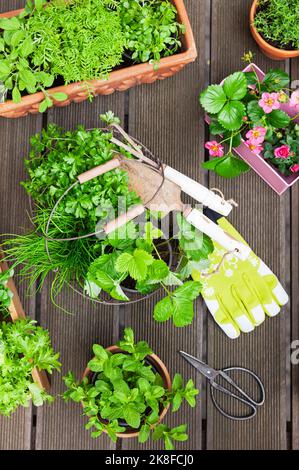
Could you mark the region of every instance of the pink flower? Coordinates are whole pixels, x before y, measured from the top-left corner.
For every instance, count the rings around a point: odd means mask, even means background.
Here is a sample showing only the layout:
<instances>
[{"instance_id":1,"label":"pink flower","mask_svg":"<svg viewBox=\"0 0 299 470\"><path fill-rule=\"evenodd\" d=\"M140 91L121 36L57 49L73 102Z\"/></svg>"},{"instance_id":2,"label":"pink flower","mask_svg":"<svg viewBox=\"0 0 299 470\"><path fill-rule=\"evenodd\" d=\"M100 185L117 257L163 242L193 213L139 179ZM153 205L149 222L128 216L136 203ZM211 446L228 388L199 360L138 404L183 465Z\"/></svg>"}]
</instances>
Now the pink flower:
<instances>
[{"instance_id":1,"label":"pink flower","mask_svg":"<svg viewBox=\"0 0 299 470\"><path fill-rule=\"evenodd\" d=\"M280 158L285 159L289 157L290 151L290 147L286 145L282 145L281 147L275 149L274 152L276 158Z\"/></svg>"},{"instance_id":2,"label":"pink flower","mask_svg":"<svg viewBox=\"0 0 299 470\"><path fill-rule=\"evenodd\" d=\"M265 137L267 130L266 128L259 126L258 126L247 132L246 136L249 141L255 144L260 144L264 142Z\"/></svg>"},{"instance_id":3,"label":"pink flower","mask_svg":"<svg viewBox=\"0 0 299 470\"><path fill-rule=\"evenodd\" d=\"M263 148L264 147L250 140L249 140L245 142L249 148L253 153L258 154L262 152Z\"/></svg>"},{"instance_id":4,"label":"pink flower","mask_svg":"<svg viewBox=\"0 0 299 470\"><path fill-rule=\"evenodd\" d=\"M291 96L290 101L289 103L291 107L298 107L299 109L299 89L295 91L294 91Z\"/></svg>"},{"instance_id":5,"label":"pink flower","mask_svg":"<svg viewBox=\"0 0 299 470\"><path fill-rule=\"evenodd\" d=\"M222 157L224 154L223 149L224 151L224 147L216 141L210 141L205 143L205 148L209 150L209 155L211 156L218 157Z\"/></svg>"},{"instance_id":6,"label":"pink flower","mask_svg":"<svg viewBox=\"0 0 299 470\"><path fill-rule=\"evenodd\" d=\"M259 100L259 105L264 111L267 114L271 113L274 109L279 109L280 105L278 98L279 97L278 93L263 93L262 95L262 99Z\"/></svg>"},{"instance_id":7,"label":"pink flower","mask_svg":"<svg viewBox=\"0 0 299 470\"><path fill-rule=\"evenodd\" d=\"M292 173L296 173L299 172L299 164L294 164L294 165L290 167L290 169Z\"/></svg>"}]
</instances>

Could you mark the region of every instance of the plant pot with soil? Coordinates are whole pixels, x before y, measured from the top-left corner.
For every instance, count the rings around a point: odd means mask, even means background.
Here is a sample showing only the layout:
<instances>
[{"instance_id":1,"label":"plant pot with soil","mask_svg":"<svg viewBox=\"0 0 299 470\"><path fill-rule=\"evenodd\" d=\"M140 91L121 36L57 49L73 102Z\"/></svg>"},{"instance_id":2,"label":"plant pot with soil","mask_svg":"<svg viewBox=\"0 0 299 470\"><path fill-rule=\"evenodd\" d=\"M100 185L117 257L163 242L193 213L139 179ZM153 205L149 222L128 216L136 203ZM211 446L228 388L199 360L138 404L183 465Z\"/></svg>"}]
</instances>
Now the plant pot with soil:
<instances>
[{"instance_id":1,"label":"plant pot with soil","mask_svg":"<svg viewBox=\"0 0 299 470\"><path fill-rule=\"evenodd\" d=\"M35 406L40 406L45 402L52 402L54 398L48 393L50 387L47 374L60 369L59 356L52 349L49 335L47 331L36 325L35 321L26 317L13 280L13 271L9 270L0 251L0 341L1 345L0 350L0 415L9 416L20 406L28 407L31 400Z\"/></svg>"},{"instance_id":2,"label":"plant pot with soil","mask_svg":"<svg viewBox=\"0 0 299 470\"><path fill-rule=\"evenodd\" d=\"M244 56L251 63L242 71L236 72L228 77L219 85L211 85L200 94L200 101L207 113L206 119L209 124L210 134L215 137L205 144L212 159L204 163L203 167L227 178L233 178L248 170L250 166L280 195L299 180L299 90L294 91L288 96L290 78L288 74L280 69L270 70L265 74L251 61L253 56L249 53ZM225 153L224 147L227 143L229 150Z\"/></svg>"},{"instance_id":3,"label":"plant pot with soil","mask_svg":"<svg viewBox=\"0 0 299 470\"><path fill-rule=\"evenodd\" d=\"M282 60L299 57L299 12L297 0L254 0L250 12L250 27L252 35L262 52L268 57L275 60Z\"/></svg>"},{"instance_id":4,"label":"plant pot with soil","mask_svg":"<svg viewBox=\"0 0 299 470\"><path fill-rule=\"evenodd\" d=\"M119 167L81 183L83 174L87 174L103 164L114 164L115 156L121 153L129 159L134 158L134 149L130 144L134 140L120 127L118 118L109 112L102 116L108 128L87 130L81 125L77 130L66 132L52 124L40 135L34 136L31 141L32 148L26 164L30 176L23 185L34 203L32 219L35 225L35 230L5 241L6 256L15 266L22 265L19 275L29 277L31 283L39 282L39 289L50 273L55 272L52 287L52 297L54 301L63 287L70 287L93 301L111 305L140 301L162 288L165 295L155 306L154 318L161 322L172 318L175 326L184 326L192 322L194 313L194 300L200 295L201 285L191 279L192 269L206 269L209 264L209 256L214 247L210 239L194 228L178 214L174 221L176 225L169 230L164 230L161 214L148 210L141 216L112 231L107 231L112 219L141 203L139 197L130 188L126 171ZM155 157L147 150L147 157L151 162ZM163 165L157 160L158 168Z\"/></svg>"},{"instance_id":5,"label":"plant pot with soil","mask_svg":"<svg viewBox=\"0 0 299 470\"><path fill-rule=\"evenodd\" d=\"M16 118L31 113L43 112L53 106L65 106L72 102L80 102L99 94L108 95L117 90L122 91L139 84L148 83L169 77L180 71L187 64L195 60L197 55L195 43L183 0L75 0L63 2L59 0L36 0L26 4L25 10L18 10L0 14L0 89L5 87L1 94L5 102L0 103L0 117Z\"/></svg>"},{"instance_id":6,"label":"plant pot with soil","mask_svg":"<svg viewBox=\"0 0 299 470\"><path fill-rule=\"evenodd\" d=\"M126 327L123 340L116 345L105 349L97 344L93 345L94 358L89 362L83 376L82 382L76 382L73 372L69 372L64 380L68 390L63 394L66 401L71 400L82 404L84 414L89 420L85 427L93 430L91 436L97 439L104 431L115 443L117 438L129 438L138 437L139 442L143 443L149 439L152 434L153 440L163 439L166 449L170 450L174 448L173 441L187 441L186 425L182 425L170 430L167 425L161 423L171 404L173 412L177 411L185 399L192 408L197 404L195 398L198 393L191 378L184 387L182 378L179 374L175 375L172 383L167 369L159 357L155 355L145 341L135 343L133 330Z\"/></svg>"}]
</instances>

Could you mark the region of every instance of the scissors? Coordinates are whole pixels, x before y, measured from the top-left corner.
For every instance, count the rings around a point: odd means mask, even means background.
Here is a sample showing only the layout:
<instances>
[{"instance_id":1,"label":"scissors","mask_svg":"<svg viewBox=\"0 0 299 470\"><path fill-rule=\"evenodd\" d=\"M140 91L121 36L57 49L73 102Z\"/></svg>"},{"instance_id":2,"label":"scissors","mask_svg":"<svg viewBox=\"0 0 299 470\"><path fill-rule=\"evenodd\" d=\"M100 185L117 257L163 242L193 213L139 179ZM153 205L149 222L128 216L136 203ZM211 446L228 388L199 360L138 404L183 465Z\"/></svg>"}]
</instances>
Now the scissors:
<instances>
[{"instance_id":1,"label":"scissors","mask_svg":"<svg viewBox=\"0 0 299 470\"><path fill-rule=\"evenodd\" d=\"M263 384L258 376L249 369L241 367L230 367L220 370L216 370L206 364L197 358L194 357L183 351L179 351L180 355L203 375L209 380L211 397L213 404L222 415L232 420L241 421L251 419L257 414L257 408L263 405L265 400L265 390ZM260 399L258 402L252 398L234 382L230 376L226 373L231 371L240 371L250 375L258 385L260 393ZM235 415L227 413L217 402L215 396L215 390L216 390L248 406L251 410L247 415ZM216 381L217 377L220 377L240 394L238 395Z\"/></svg>"}]
</instances>

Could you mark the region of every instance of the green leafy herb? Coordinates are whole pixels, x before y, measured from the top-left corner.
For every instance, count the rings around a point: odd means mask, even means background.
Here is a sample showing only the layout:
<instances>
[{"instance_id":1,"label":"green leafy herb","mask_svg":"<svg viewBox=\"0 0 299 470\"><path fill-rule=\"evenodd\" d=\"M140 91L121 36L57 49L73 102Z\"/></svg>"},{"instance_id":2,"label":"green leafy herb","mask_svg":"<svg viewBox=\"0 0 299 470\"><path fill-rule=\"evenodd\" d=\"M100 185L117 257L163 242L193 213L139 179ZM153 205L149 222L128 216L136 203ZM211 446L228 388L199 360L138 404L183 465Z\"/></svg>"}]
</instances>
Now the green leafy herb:
<instances>
[{"instance_id":1,"label":"green leafy herb","mask_svg":"<svg viewBox=\"0 0 299 470\"><path fill-rule=\"evenodd\" d=\"M7 417L20 406L28 407L31 398L34 405L41 406L45 401L52 402L54 398L43 390L34 382L31 373L35 366L40 370L44 370L51 374L54 369L59 370L60 364L58 361L59 354L54 353L52 349L48 332L37 325L35 321L27 319L28 320L19 320L14 323L8 322L2 322L0 325L0 413Z\"/></svg>"},{"instance_id":2,"label":"green leafy herb","mask_svg":"<svg viewBox=\"0 0 299 470\"><path fill-rule=\"evenodd\" d=\"M71 400L83 404L84 413L89 419L85 429L93 429L91 436L97 439L105 429L114 443L117 438L117 433L122 433L129 427L135 430L139 430L139 442L146 442L152 434L154 440L163 439L166 449L170 449L173 441L187 440L186 425L170 429L159 425L159 416L164 408L172 403L174 412L178 410L185 399L191 407L195 407L195 396L199 393L190 379L184 387L182 378L179 374L175 375L171 391L166 387L161 377L152 366L149 357L153 352L145 341L135 342L132 328L125 328L124 339L118 343L120 351L113 354L97 344L93 346L94 358L87 364L93 374L81 382L76 382L74 375L71 371L64 379L67 389L63 396L66 401Z\"/></svg>"},{"instance_id":3,"label":"green leafy herb","mask_svg":"<svg viewBox=\"0 0 299 470\"><path fill-rule=\"evenodd\" d=\"M288 50L291 49L299 49L299 39L298 4L297 0L259 0L258 9L254 20L254 24L257 29L262 35L265 40L275 47Z\"/></svg>"}]
</instances>

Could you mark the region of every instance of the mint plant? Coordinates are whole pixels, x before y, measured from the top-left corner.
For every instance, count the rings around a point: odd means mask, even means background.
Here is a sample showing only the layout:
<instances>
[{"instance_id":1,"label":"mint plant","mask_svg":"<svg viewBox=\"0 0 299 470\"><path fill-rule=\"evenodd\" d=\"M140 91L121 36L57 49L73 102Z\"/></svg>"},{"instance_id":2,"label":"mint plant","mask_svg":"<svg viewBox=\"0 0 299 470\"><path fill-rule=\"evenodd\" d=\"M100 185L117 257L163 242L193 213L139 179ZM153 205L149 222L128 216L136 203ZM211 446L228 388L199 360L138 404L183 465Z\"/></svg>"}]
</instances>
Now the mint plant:
<instances>
[{"instance_id":1,"label":"mint plant","mask_svg":"<svg viewBox=\"0 0 299 470\"><path fill-rule=\"evenodd\" d=\"M19 320L13 323L4 321L0 325L0 415L9 416L20 406L28 407L31 399L35 406L40 406L45 402L52 402L54 398L33 381L32 374L33 369L36 367L40 370L44 370L51 374L53 370L60 370L59 354L54 352L51 346L49 334L46 330L36 325L35 321L27 319L25 320Z\"/></svg>"},{"instance_id":2,"label":"mint plant","mask_svg":"<svg viewBox=\"0 0 299 470\"><path fill-rule=\"evenodd\" d=\"M288 50L299 49L299 13L297 0L259 0L258 10L255 16L254 23L256 28L266 41L275 47Z\"/></svg>"},{"instance_id":3,"label":"mint plant","mask_svg":"<svg viewBox=\"0 0 299 470\"><path fill-rule=\"evenodd\" d=\"M130 328L125 328L124 339L117 344L121 352L111 353L98 344L92 345L95 356L88 364L91 373L89 377L85 377L82 382L77 382L72 372L63 378L68 390L63 395L66 401L71 400L82 404L84 413L88 418L88 422L85 427L92 430L91 436L97 439L105 430L114 443L117 438L117 433L122 433L128 430L140 432L138 438L141 443L146 442L152 434L153 440L163 439L167 450L174 449L173 441L184 441L188 439L186 432L186 424L170 429L165 424L159 424L159 417L164 408L172 404L172 411L176 413L185 399L191 407L195 407L197 391L191 378L184 387L182 378L180 374L175 375L171 390L166 387L162 377L147 358L153 353L146 341L134 342L134 331Z\"/></svg>"},{"instance_id":4,"label":"mint plant","mask_svg":"<svg viewBox=\"0 0 299 470\"><path fill-rule=\"evenodd\" d=\"M299 169L296 165L299 157L297 146L295 142L297 138L296 129L294 122L299 115L295 113L299 108L299 91L293 92L290 99L287 94L290 78L288 74L280 69L270 70L261 81L254 68L249 72L236 72L226 78L222 85L211 85L200 94L200 102L207 113L210 121L210 132L212 136L219 137L220 141L213 140L206 142L205 146L209 151L209 155L215 158L203 163L202 167L215 172L219 175L228 178L236 177L249 169L248 165L236 156L232 149L238 147L243 139L253 153L262 155L267 159L284 174L297 173ZM295 114L292 118L282 109L282 105L287 102L294 107ZM244 60L252 64L252 53L244 55ZM292 143L292 149L286 142L287 135L289 143ZM228 149L225 154L224 147L228 143ZM272 159L270 153L270 143L272 147Z\"/></svg>"}]
</instances>

